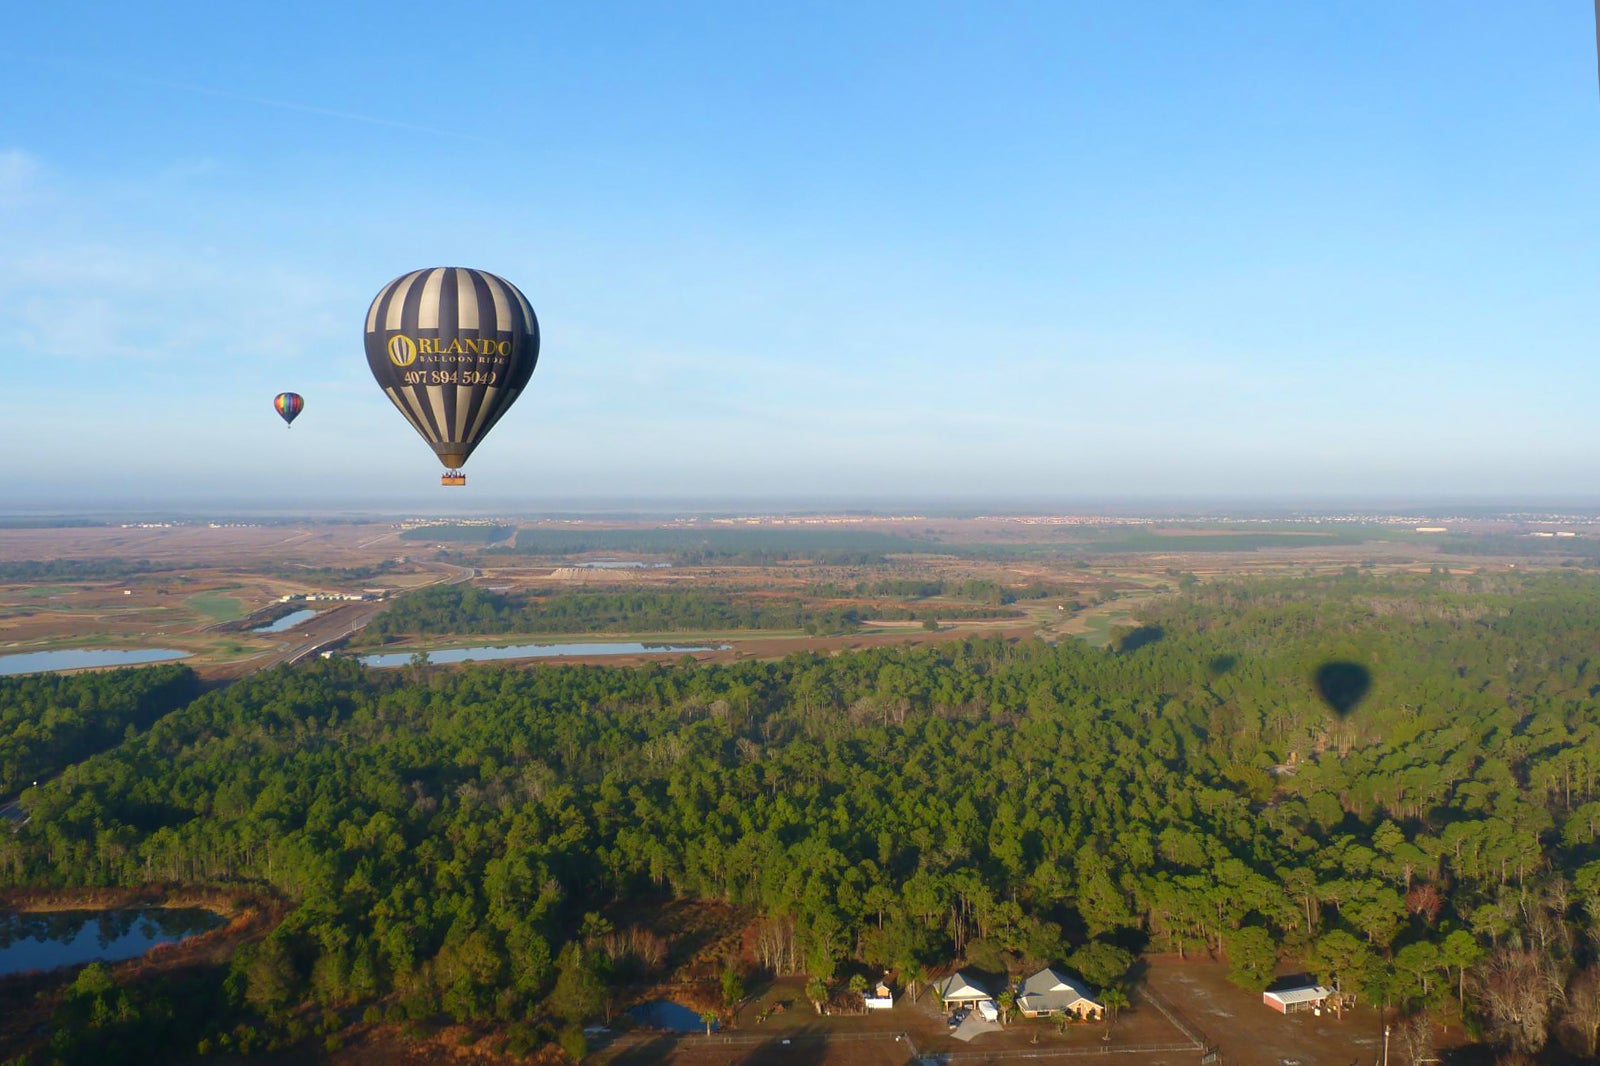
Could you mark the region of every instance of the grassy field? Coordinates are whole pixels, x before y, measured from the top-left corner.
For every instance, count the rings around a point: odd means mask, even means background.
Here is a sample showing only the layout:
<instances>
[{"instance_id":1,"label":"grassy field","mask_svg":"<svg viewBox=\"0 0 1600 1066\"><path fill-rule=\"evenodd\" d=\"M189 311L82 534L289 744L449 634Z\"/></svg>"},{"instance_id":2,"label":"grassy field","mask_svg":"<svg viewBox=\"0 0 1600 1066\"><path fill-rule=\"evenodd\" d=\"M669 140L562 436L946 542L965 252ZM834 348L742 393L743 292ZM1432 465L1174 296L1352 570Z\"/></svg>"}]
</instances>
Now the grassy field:
<instances>
[{"instance_id":1,"label":"grassy field","mask_svg":"<svg viewBox=\"0 0 1600 1066\"><path fill-rule=\"evenodd\" d=\"M188 597L185 602L188 607L214 621L230 621L241 616L245 613L242 600L224 594L232 589L221 589Z\"/></svg>"},{"instance_id":2,"label":"grassy field","mask_svg":"<svg viewBox=\"0 0 1600 1066\"><path fill-rule=\"evenodd\" d=\"M1082 624L1082 629L1074 629L1071 634L1093 647L1104 648L1109 644L1112 632L1116 627L1137 625L1135 613L1125 606L1118 605L1094 608L1077 617Z\"/></svg>"},{"instance_id":3,"label":"grassy field","mask_svg":"<svg viewBox=\"0 0 1600 1066\"><path fill-rule=\"evenodd\" d=\"M35 586L21 590L20 595L26 598L44 598L52 596L68 594L81 591L81 586L53 585Z\"/></svg>"}]
</instances>

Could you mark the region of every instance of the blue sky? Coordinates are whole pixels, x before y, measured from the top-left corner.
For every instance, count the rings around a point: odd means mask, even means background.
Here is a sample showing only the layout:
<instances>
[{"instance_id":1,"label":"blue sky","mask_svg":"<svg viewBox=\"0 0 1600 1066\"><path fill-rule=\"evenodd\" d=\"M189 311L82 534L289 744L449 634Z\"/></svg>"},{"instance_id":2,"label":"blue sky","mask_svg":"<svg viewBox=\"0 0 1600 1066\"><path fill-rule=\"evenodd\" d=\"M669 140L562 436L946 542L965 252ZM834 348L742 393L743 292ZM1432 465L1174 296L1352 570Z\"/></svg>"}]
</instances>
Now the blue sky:
<instances>
[{"instance_id":1,"label":"blue sky","mask_svg":"<svg viewBox=\"0 0 1600 1066\"><path fill-rule=\"evenodd\" d=\"M92 505L137 495L431 503L652 495L899 499L925 494L1051 498L1258 496L1600 497L1600 100L1588 3L1056 3L224 4L33 4L9 13L0 82L0 345L11 389L0 440L24 462L0 477L9 501ZM437 461L370 380L359 335L368 300L394 275L429 265L476 265L517 282L541 316L545 346L530 389L472 458L466 492L437 488ZM286 432L269 405L283 388L305 394L306 413Z\"/></svg>"}]
</instances>

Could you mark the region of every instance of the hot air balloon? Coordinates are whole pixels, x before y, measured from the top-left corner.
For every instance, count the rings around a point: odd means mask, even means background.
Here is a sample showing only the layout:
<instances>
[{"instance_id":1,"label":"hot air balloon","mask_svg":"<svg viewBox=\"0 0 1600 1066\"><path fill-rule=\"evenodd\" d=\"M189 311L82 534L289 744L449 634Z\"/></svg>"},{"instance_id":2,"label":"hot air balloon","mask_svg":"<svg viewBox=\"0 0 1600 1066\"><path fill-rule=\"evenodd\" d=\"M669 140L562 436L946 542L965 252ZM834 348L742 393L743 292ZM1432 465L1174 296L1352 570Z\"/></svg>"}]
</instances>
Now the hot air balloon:
<instances>
[{"instance_id":1,"label":"hot air balloon","mask_svg":"<svg viewBox=\"0 0 1600 1066\"><path fill-rule=\"evenodd\" d=\"M296 393L290 392L285 392L277 395L273 401L275 410L290 426L303 409L304 405L303 397Z\"/></svg>"},{"instance_id":2,"label":"hot air balloon","mask_svg":"<svg viewBox=\"0 0 1600 1066\"><path fill-rule=\"evenodd\" d=\"M385 285L371 304L366 318L365 347L370 370L389 399L435 452L446 469L441 484L462 486L466 479L459 469L527 386L539 353L539 325L529 302L515 286L500 277L477 269L441 267L411 271Z\"/></svg>"}]
</instances>

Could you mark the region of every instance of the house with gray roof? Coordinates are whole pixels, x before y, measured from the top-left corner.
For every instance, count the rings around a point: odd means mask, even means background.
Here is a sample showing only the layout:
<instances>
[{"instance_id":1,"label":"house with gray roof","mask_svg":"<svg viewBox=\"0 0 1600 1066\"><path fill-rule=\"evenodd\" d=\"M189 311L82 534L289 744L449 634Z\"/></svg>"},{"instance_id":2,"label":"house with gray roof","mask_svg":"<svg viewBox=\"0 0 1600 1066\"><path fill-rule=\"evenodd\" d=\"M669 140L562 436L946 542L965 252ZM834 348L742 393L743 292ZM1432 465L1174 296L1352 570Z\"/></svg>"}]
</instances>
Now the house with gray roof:
<instances>
[{"instance_id":1,"label":"house with gray roof","mask_svg":"<svg viewBox=\"0 0 1600 1066\"><path fill-rule=\"evenodd\" d=\"M1103 1015L1104 1006L1093 998L1088 988L1053 967L1046 967L1028 978L1022 983L1015 1002L1024 1017L1032 1018L1059 1015L1073 1015L1085 1020L1097 1020Z\"/></svg>"},{"instance_id":2,"label":"house with gray roof","mask_svg":"<svg viewBox=\"0 0 1600 1066\"><path fill-rule=\"evenodd\" d=\"M974 1007L978 1002L993 999L991 993L959 971L949 977L935 984L935 990L942 1000L946 1010L958 1007Z\"/></svg>"}]
</instances>

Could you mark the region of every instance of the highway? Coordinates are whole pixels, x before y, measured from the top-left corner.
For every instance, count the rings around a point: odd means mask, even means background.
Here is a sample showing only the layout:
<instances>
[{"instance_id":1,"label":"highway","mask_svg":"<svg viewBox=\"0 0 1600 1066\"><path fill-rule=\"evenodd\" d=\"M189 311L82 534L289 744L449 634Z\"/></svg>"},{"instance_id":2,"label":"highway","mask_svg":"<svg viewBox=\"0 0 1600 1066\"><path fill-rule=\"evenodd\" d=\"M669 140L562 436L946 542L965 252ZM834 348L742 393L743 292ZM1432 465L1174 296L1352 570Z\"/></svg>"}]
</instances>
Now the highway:
<instances>
[{"instance_id":1,"label":"highway","mask_svg":"<svg viewBox=\"0 0 1600 1066\"><path fill-rule=\"evenodd\" d=\"M213 675L219 680L232 680L253 672L302 661L349 637L369 624L388 604L384 601L363 601L343 604L328 610L294 628L291 632L292 642L277 650L241 663L233 664L233 669ZM438 578L418 587L465 583L478 575L475 568L446 563L432 562L424 565L440 570Z\"/></svg>"}]
</instances>

